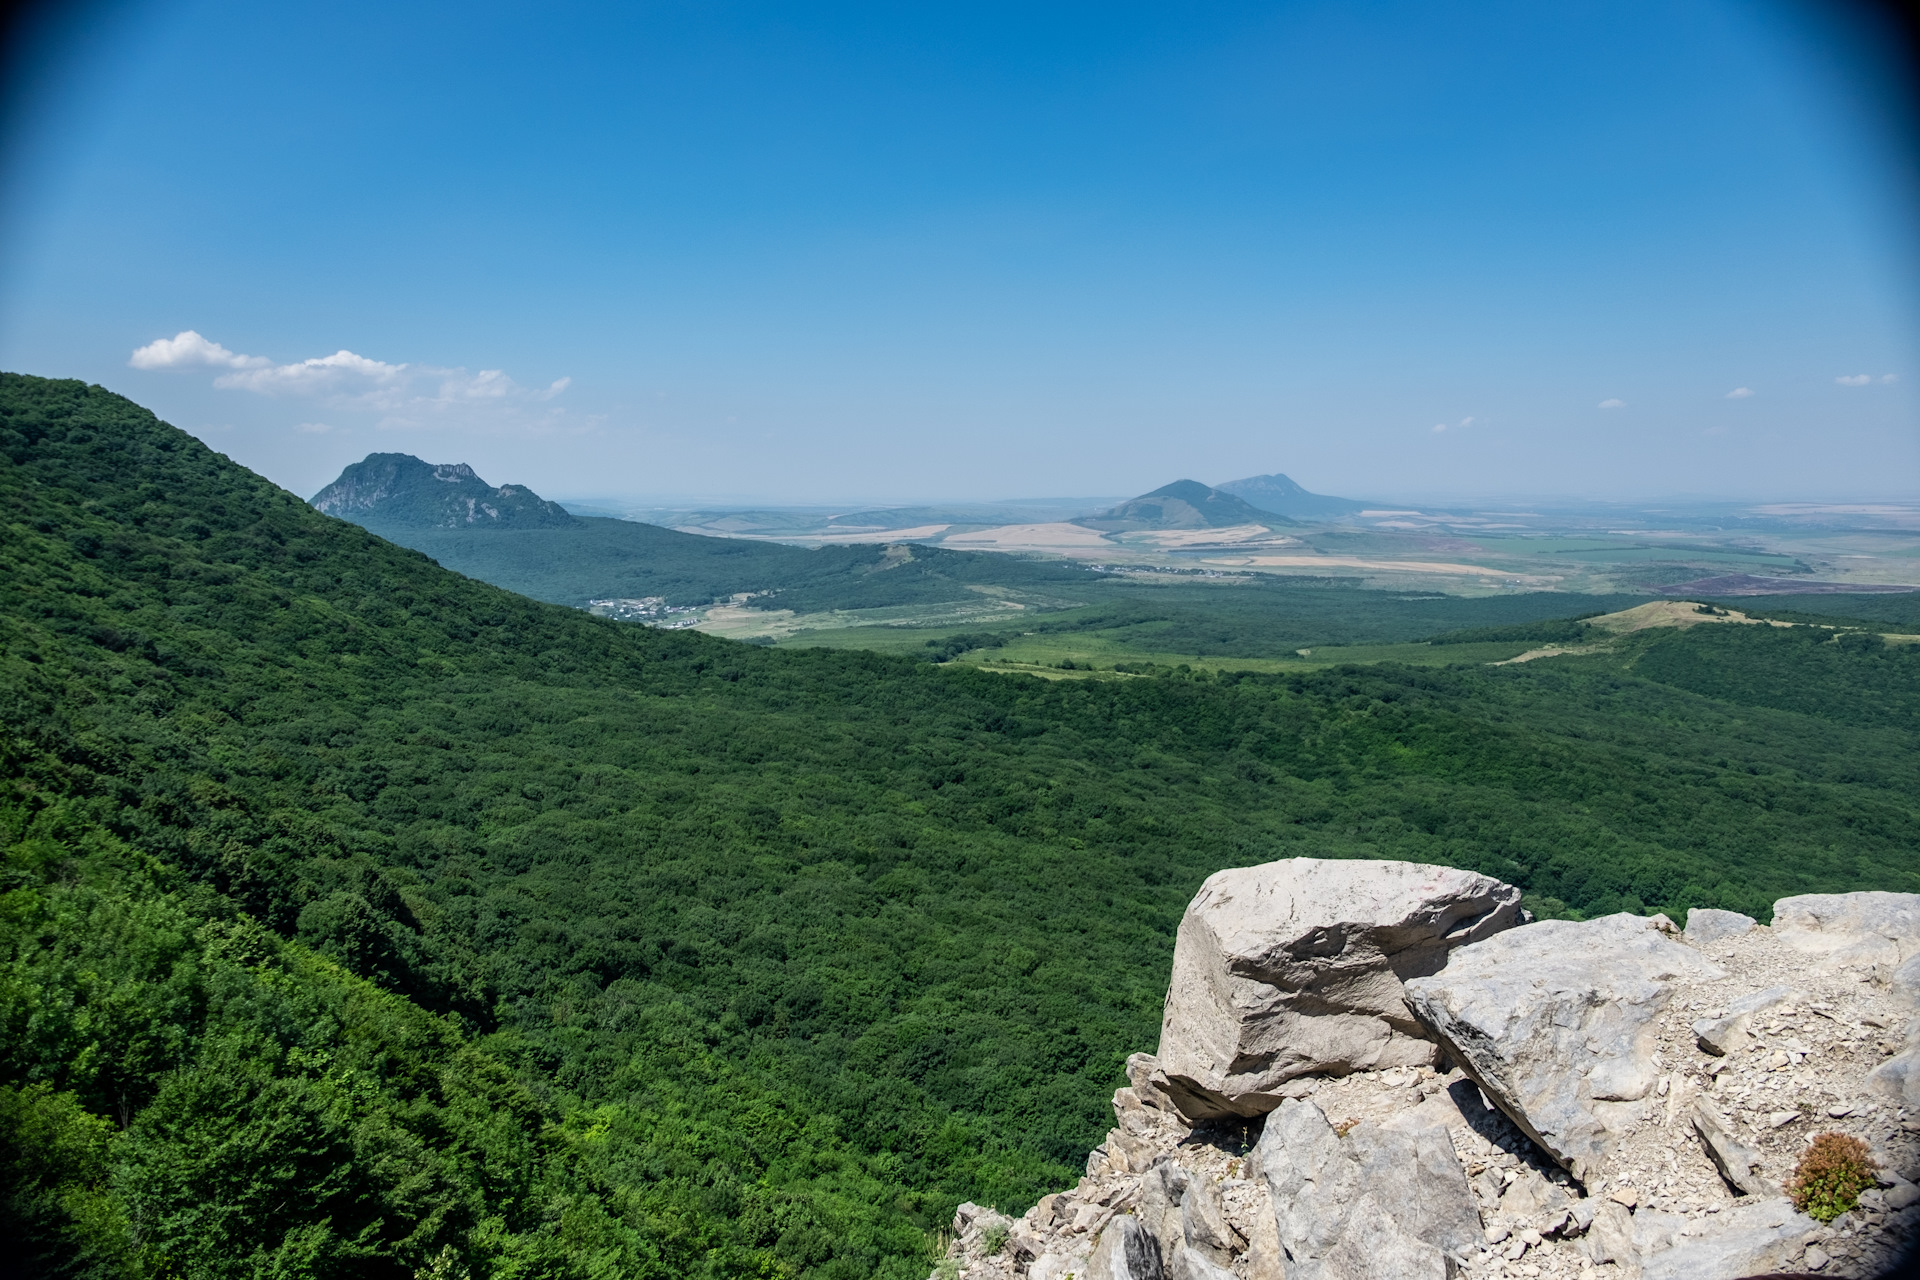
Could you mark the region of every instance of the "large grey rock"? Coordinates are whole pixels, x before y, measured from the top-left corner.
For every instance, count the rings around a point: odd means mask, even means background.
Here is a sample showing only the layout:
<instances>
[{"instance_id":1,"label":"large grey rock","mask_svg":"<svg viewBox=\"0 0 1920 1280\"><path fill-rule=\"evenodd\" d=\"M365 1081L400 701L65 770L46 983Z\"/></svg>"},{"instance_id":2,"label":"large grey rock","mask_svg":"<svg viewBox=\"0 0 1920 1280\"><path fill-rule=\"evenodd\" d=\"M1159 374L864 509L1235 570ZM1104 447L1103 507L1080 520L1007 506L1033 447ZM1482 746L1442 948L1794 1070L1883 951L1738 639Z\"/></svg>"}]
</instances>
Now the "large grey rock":
<instances>
[{"instance_id":1,"label":"large grey rock","mask_svg":"<svg viewBox=\"0 0 1920 1280\"><path fill-rule=\"evenodd\" d=\"M1221 1268L1230 1268L1234 1257L1245 1249L1246 1241L1227 1223L1221 1200L1219 1186L1210 1179L1202 1177L1193 1180L1182 1202L1182 1240L1187 1251Z\"/></svg>"},{"instance_id":2,"label":"large grey rock","mask_svg":"<svg viewBox=\"0 0 1920 1280\"><path fill-rule=\"evenodd\" d=\"M1481 1239L1480 1220L1463 1172L1445 1130L1435 1127L1408 1133L1387 1130L1368 1120L1339 1135L1312 1101L1288 1100L1269 1118L1258 1147L1258 1163L1270 1191L1287 1280L1367 1280L1388 1275L1413 1280L1445 1280L1451 1270L1446 1257L1463 1255Z\"/></svg>"},{"instance_id":3,"label":"large grey rock","mask_svg":"<svg viewBox=\"0 0 1920 1280\"><path fill-rule=\"evenodd\" d=\"M1778 1196L1740 1204L1707 1219L1691 1221L1642 1209L1634 1224L1634 1240L1639 1251L1639 1280L1735 1280L1785 1271L1795 1245L1818 1227L1814 1220L1796 1211L1787 1199Z\"/></svg>"},{"instance_id":4,"label":"large grey rock","mask_svg":"<svg viewBox=\"0 0 1920 1280\"><path fill-rule=\"evenodd\" d=\"M1278 1235L1276 1218L1263 1178L1257 1181L1261 1203L1252 1211L1248 1228L1248 1246L1242 1261L1244 1280L1287 1280L1283 1248Z\"/></svg>"},{"instance_id":5,"label":"large grey rock","mask_svg":"<svg viewBox=\"0 0 1920 1280\"><path fill-rule=\"evenodd\" d=\"M1506 932L1455 951L1441 973L1406 983L1409 1006L1492 1101L1559 1163L1583 1180L1602 1167L1608 1144L1607 1107L1646 1098L1657 1082L1653 1025L1678 980L1707 981L1726 975L1691 948L1664 937L1640 917L1622 914L1587 922L1547 921Z\"/></svg>"},{"instance_id":6,"label":"large grey rock","mask_svg":"<svg viewBox=\"0 0 1920 1280\"><path fill-rule=\"evenodd\" d=\"M1154 1234L1159 1244L1163 1259L1171 1258L1181 1249L1183 1240L1182 1205L1191 1180L1185 1170L1174 1161L1164 1161L1151 1168L1141 1180L1136 1213L1143 1225Z\"/></svg>"},{"instance_id":7,"label":"large grey rock","mask_svg":"<svg viewBox=\"0 0 1920 1280\"><path fill-rule=\"evenodd\" d=\"M1753 918L1737 912L1708 908L1689 909L1685 931L1685 940L1695 945L1702 945L1745 935L1757 927L1757 921Z\"/></svg>"},{"instance_id":8,"label":"large grey rock","mask_svg":"<svg viewBox=\"0 0 1920 1280\"><path fill-rule=\"evenodd\" d=\"M1920 1018L1910 1018L1905 1028L1905 1042L1901 1052L1875 1068L1868 1076L1868 1087L1875 1092L1898 1098L1909 1107L1920 1108ZM1916 954L1901 963L1888 978L1889 993L1912 1008L1920 1008L1920 954Z\"/></svg>"},{"instance_id":9,"label":"large grey rock","mask_svg":"<svg viewBox=\"0 0 1920 1280\"><path fill-rule=\"evenodd\" d=\"M1712 1162L1726 1181L1742 1195L1762 1195L1771 1188L1757 1170L1762 1160L1759 1152L1739 1141L1728 1124L1704 1097L1696 1100L1689 1114L1690 1123L1700 1138Z\"/></svg>"},{"instance_id":10,"label":"large grey rock","mask_svg":"<svg viewBox=\"0 0 1920 1280\"><path fill-rule=\"evenodd\" d=\"M1154 1081L1189 1120L1266 1114L1281 1103L1281 1087L1299 1076L1429 1062L1433 1047L1404 1007L1403 979L1439 971L1453 948L1491 936L1518 923L1520 890L1478 873L1402 862L1300 858L1214 874L1204 882L1180 922Z\"/></svg>"},{"instance_id":11,"label":"large grey rock","mask_svg":"<svg viewBox=\"0 0 1920 1280\"><path fill-rule=\"evenodd\" d=\"M1114 1217L1102 1233L1084 1274L1091 1280L1166 1280L1158 1245L1152 1233L1132 1215Z\"/></svg>"},{"instance_id":12,"label":"large grey rock","mask_svg":"<svg viewBox=\"0 0 1920 1280\"><path fill-rule=\"evenodd\" d=\"M1590 1203L1592 1214L1582 1244L1587 1256L1597 1264L1613 1262L1620 1268L1620 1274L1633 1280L1639 1275L1639 1253L1633 1237L1634 1225L1632 1216L1625 1207L1610 1199L1602 1198Z\"/></svg>"},{"instance_id":13,"label":"large grey rock","mask_svg":"<svg viewBox=\"0 0 1920 1280\"><path fill-rule=\"evenodd\" d=\"M1774 905L1773 932L1785 942L1832 965L1884 966L1890 971L1920 952L1920 895L1877 891L1805 895L1779 899Z\"/></svg>"}]
</instances>

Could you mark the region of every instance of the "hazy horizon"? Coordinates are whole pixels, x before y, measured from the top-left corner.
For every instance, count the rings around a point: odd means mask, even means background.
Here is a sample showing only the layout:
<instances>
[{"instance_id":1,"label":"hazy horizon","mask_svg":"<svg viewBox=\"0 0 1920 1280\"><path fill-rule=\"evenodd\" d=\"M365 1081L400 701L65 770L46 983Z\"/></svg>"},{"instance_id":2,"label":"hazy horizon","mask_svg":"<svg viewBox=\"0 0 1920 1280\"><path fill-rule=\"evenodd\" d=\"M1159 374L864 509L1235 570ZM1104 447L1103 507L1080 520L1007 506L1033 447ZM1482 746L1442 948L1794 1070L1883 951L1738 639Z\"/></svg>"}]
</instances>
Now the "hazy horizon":
<instances>
[{"instance_id":1,"label":"hazy horizon","mask_svg":"<svg viewBox=\"0 0 1920 1280\"><path fill-rule=\"evenodd\" d=\"M1542 7L1498 0L1441 11L1421 5L1006 6L934 11L869 6L339 5L326 20L224 0L128 0L45 32L11 98L0 200L0 368L102 382L296 492L310 495L367 452L405 451L539 490L794 505L991 501L915 494L1136 494L1184 476L1211 482L1279 471L1320 493L1396 502L1875 502L1920 498L1915 176L1866 34L1786 0L1651 0Z\"/></svg>"}]
</instances>

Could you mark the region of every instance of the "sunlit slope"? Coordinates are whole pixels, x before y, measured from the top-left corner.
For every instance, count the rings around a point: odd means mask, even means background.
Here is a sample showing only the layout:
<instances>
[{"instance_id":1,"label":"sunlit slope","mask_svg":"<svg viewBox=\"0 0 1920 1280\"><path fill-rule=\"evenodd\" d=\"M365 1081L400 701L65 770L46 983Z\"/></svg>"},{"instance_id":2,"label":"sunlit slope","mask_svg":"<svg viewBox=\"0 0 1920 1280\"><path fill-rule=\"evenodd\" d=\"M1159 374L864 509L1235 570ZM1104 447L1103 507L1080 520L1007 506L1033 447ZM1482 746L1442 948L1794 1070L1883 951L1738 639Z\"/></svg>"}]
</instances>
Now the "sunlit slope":
<instances>
[{"instance_id":1,"label":"sunlit slope","mask_svg":"<svg viewBox=\"0 0 1920 1280\"><path fill-rule=\"evenodd\" d=\"M1920 776L1905 651L1804 647L1797 630L1722 626L1642 631L1617 653L1516 667L1372 668L1224 678L1181 672L1105 682L1045 682L858 652L765 649L606 622L470 581L305 505L121 399L82 383L0 378L0 692L7 709L0 1126L37 1156L0 1168L9 1237L104 1276L171 1263L196 1274L409 1275L441 1258L473 1273L923 1277L928 1237L962 1197L1011 1207L1075 1178L1127 1053L1153 1042L1178 911L1209 871L1294 854L1403 857L1475 867L1522 883L1539 911L1763 905L1789 891L1920 887ZM1790 683L1806 707L1768 705Z\"/></svg>"}]
</instances>

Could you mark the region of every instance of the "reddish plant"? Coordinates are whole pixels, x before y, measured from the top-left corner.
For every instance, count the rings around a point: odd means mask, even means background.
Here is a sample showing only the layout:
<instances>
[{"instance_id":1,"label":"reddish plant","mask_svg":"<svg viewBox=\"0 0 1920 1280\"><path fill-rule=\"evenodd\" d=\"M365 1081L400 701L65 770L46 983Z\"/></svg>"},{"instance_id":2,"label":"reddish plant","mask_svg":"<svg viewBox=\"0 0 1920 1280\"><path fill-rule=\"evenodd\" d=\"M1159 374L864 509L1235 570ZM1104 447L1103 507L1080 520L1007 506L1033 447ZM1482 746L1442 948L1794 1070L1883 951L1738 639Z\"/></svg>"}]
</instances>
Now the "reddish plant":
<instances>
[{"instance_id":1,"label":"reddish plant","mask_svg":"<svg viewBox=\"0 0 1920 1280\"><path fill-rule=\"evenodd\" d=\"M1786 1188L1795 1206L1821 1222L1828 1222L1856 1206L1859 1193L1875 1185L1877 1165L1864 1141L1836 1131L1815 1135Z\"/></svg>"}]
</instances>

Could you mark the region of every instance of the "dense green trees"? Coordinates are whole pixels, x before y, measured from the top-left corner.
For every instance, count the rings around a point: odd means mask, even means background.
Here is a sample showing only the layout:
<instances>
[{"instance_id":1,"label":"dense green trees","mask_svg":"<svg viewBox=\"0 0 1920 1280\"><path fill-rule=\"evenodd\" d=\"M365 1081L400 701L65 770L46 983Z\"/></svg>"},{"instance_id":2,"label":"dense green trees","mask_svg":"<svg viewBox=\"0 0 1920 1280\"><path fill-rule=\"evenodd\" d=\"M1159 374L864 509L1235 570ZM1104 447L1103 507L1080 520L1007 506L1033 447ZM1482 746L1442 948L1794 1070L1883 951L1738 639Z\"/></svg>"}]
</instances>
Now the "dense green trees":
<instances>
[{"instance_id":1,"label":"dense green trees","mask_svg":"<svg viewBox=\"0 0 1920 1280\"><path fill-rule=\"evenodd\" d=\"M304 505L97 387L0 378L0 696L6 709L0 910L0 1214L54 1274L324 1274L921 1276L931 1232L963 1197L1015 1206L1066 1181L1099 1133L1124 1054L1153 1044L1177 914L1211 870L1295 854L1404 857L1480 868L1516 881L1547 912L1722 905L1760 912L1780 893L1860 887L1920 889L1914 649L1831 642L1832 632L1721 627L1641 633L1609 655L1506 668L1352 668L1283 678L1174 673L1121 681L1053 683L861 653L764 649L601 621L463 579Z\"/></svg>"}]
</instances>

